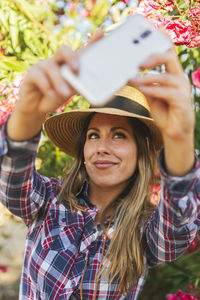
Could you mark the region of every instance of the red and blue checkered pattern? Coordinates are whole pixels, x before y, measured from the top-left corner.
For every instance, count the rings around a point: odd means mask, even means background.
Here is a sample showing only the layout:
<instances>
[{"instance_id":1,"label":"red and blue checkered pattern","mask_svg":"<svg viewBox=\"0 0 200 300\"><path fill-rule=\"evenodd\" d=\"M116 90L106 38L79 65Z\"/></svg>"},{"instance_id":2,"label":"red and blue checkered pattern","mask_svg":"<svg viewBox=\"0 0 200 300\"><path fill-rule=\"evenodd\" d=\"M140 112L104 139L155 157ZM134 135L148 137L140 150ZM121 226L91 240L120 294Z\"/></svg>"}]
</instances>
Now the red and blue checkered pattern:
<instances>
[{"instance_id":1,"label":"red and blue checkered pattern","mask_svg":"<svg viewBox=\"0 0 200 300\"><path fill-rule=\"evenodd\" d=\"M42 300L53 300L80 299L80 283L87 256L88 262L83 281L82 289L83 299L93 299L96 287L96 279L101 258L101 254L104 238L104 234L99 225L94 225L94 219L99 209L90 202L87 191L89 182L84 183L79 195L80 203L85 209L85 213L78 211L72 214L69 207L57 203L57 196L56 187L60 179L43 177L35 171L35 158L39 140L39 135L31 140L23 142L12 142L6 136L4 126L0 142L0 199L11 212L23 219L28 229L26 241L19 300L37 299ZM145 282L145 278L149 268L161 263L170 262L182 255L194 238L200 226L200 169L197 159L193 170L184 177L171 177L164 171L163 164L163 149L159 157L160 167L162 175L161 201L149 220L144 231L144 243L146 263L146 272L140 279L137 285L133 287L129 295L117 295L117 280L108 285L108 278L102 277L98 285L96 299L131 299L136 300ZM111 224L108 236L112 236L115 224ZM105 255L109 245L109 238L106 242Z\"/></svg>"}]
</instances>

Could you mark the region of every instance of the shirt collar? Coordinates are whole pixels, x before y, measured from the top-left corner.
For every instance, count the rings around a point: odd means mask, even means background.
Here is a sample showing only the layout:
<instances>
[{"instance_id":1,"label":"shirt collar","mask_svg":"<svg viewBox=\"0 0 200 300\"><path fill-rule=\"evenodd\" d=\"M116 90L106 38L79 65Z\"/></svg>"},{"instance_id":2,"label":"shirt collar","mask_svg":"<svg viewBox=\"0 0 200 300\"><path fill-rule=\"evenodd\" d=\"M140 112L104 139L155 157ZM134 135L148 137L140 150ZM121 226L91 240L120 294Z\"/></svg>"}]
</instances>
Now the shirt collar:
<instances>
[{"instance_id":1,"label":"shirt collar","mask_svg":"<svg viewBox=\"0 0 200 300\"><path fill-rule=\"evenodd\" d=\"M83 207L88 207L92 209L96 207L94 204L93 205L91 201L90 201L88 192L89 190L89 180L87 179L85 179L79 191L76 195L79 199L80 203Z\"/></svg>"}]
</instances>

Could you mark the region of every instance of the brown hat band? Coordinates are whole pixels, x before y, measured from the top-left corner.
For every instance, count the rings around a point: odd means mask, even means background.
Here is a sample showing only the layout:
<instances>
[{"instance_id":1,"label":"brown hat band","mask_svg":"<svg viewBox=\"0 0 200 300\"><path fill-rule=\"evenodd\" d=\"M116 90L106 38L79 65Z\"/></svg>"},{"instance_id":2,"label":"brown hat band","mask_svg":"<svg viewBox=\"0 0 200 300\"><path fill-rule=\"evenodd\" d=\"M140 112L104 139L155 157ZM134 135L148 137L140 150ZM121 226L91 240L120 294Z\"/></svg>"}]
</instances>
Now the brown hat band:
<instances>
[{"instance_id":1,"label":"brown hat band","mask_svg":"<svg viewBox=\"0 0 200 300\"><path fill-rule=\"evenodd\" d=\"M115 96L113 100L112 100L107 104L103 107L114 108L116 108L122 110L136 114L146 117L151 118L151 116L149 112L145 107L134 101L129 99L122 96Z\"/></svg>"}]
</instances>

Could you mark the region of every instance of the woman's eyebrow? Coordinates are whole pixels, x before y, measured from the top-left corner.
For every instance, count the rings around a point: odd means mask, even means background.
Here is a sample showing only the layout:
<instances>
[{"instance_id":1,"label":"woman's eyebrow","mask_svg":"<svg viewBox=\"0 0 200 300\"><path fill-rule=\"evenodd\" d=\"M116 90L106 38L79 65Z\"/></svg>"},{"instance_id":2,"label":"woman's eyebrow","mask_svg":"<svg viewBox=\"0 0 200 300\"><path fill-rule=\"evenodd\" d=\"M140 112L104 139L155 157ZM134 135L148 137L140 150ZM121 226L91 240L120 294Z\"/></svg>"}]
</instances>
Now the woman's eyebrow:
<instances>
[{"instance_id":1,"label":"woman's eyebrow","mask_svg":"<svg viewBox=\"0 0 200 300\"><path fill-rule=\"evenodd\" d=\"M120 130L126 130L127 132L127 129L123 127L117 126L118 127L113 127L112 126L111 131Z\"/></svg>"},{"instance_id":2,"label":"woman's eyebrow","mask_svg":"<svg viewBox=\"0 0 200 300\"><path fill-rule=\"evenodd\" d=\"M119 126L114 126L116 127L112 127L111 130L112 131L120 130L124 130L127 131L127 129L123 127ZM94 127L90 127L89 129L88 127L88 132L90 130L94 130L99 132L101 130L98 128Z\"/></svg>"},{"instance_id":3,"label":"woman's eyebrow","mask_svg":"<svg viewBox=\"0 0 200 300\"><path fill-rule=\"evenodd\" d=\"M99 129L94 127L90 127L89 129L88 127L88 132L90 130L94 130L99 132L100 130Z\"/></svg>"}]
</instances>

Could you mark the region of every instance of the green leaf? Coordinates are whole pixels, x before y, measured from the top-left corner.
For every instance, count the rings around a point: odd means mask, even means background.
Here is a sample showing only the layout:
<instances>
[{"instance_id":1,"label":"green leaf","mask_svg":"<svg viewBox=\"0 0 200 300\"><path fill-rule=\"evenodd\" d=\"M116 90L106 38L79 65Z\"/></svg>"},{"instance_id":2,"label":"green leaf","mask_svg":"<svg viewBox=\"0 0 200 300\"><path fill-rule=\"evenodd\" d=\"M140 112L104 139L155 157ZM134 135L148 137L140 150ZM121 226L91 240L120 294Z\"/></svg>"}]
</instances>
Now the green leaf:
<instances>
[{"instance_id":1,"label":"green leaf","mask_svg":"<svg viewBox=\"0 0 200 300\"><path fill-rule=\"evenodd\" d=\"M177 16L177 18L180 14L178 10L172 10L174 11L170 11L169 14L171 16Z\"/></svg>"},{"instance_id":2,"label":"green leaf","mask_svg":"<svg viewBox=\"0 0 200 300\"><path fill-rule=\"evenodd\" d=\"M24 31L24 41L29 48L30 48L33 53L34 54L39 56L43 56L43 54L42 50L43 46L39 39L32 30L28 29L27 29L25 30Z\"/></svg>"},{"instance_id":3,"label":"green leaf","mask_svg":"<svg viewBox=\"0 0 200 300\"><path fill-rule=\"evenodd\" d=\"M15 50L13 51L19 52L17 51L17 47L19 44L19 34L18 21L16 12L13 10L10 11L9 19L9 23L10 27L9 26L11 40L13 49Z\"/></svg>"},{"instance_id":4,"label":"green leaf","mask_svg":"<svg viewBox=\"0 0 200 300\"><path fill-rule=\"evenodd\" d=\"M5 61L0 61L0 69L3 70L8 71L12 71L23 72L27 70L27 64L23 62L19 61L9 61L3 60Z\"/></svg>"},{"instance_id":5,"label":"green leaf","mask_svg":"<svg viewBox=\"0 0 200 300\"><path fill-rule=\"evenodd\" d=\"M71 157L60 151L59 150L50 140L46 139L45 139L38 151L37 156L41 161L41 165L38 171L40 174L51 177L62 177L65 173L66 169L69 169L73 161Z\"/></svg>"},{"instance_id":6,"label":"green leaf","mask_svg":"<svg viewBox=\"0 0 200 300\"><path fill-rule=\"evenodd\" d=\"M37 56L34 55L32 51L28 48L27 47L23 53L22 52L21 59L26 62L30 65L34 64L35 63L39 60L42 59L41 57Z\"/></svg>"},{"instance_id":7,"label":"green leaf","mask_svg":"<svg viewBox=\"0 0 200 300\"><path fill-rule=\"evenodd\" d=\"M8 14L5 10L1 9L0 10L0 22L1 28L3 27L4 29L8 31L9 30L8 19Z\"/></svg>"},{"instance_id":8,"label":"green leaf","mask_svg":"<svg viewBox=\"0 0 200 300\"><path fill-rule=\"evenodd\" d=\"M30 19L32 19L32 15L36 20L43 20L48 14L48 12L43 5L39 5L31 4L27 1L25 0L18 0L17 3L23 10Z\"/></svg>"},{"instance_id":9,"label":"green leaf","mask_svg":"<svg viewBox=\"0 0 200 300\"><path fill-rule=\"evenodd\" d=\"M81 33L80 32L76 32L74 41L73 42L73 49L75 50L81 47L82 41L82 37L83 37Z\"/></svg>"},{"instance_id":10,"label":"green leaf","mask_svg":"<svg viewBox=\"0 0 200 300\"><path fill-rule=\"evenodd\" d=\"M21 15L19 15L18 18L18 26L20 31L22 31L26 29L29 25L31 23L29 23L27 18Z\"/></svg>"},{"instance_id":11,"label":"green leaf","mask_svg":"<svg viewBox=\"0 0 200 300\"><path fill-rule=\"evenodd\" d=\"M186 2L183 0L176 0L179 7L179 9L181 9L186 10L187 8Z\"/></svg>"},{"instance_id":12,"label":"green leaf","mask_svg":"<svg viewBox=\"0 0 200 300\"><path fill-rule=\"evenodd\" d=\"M98 25L102 24L102 22L103 22L105 18L108 13L110 6L111 5L109 5L107 0L97 0L93 11L92 14L92 16Z\"/></svg>"}]
</instances>

